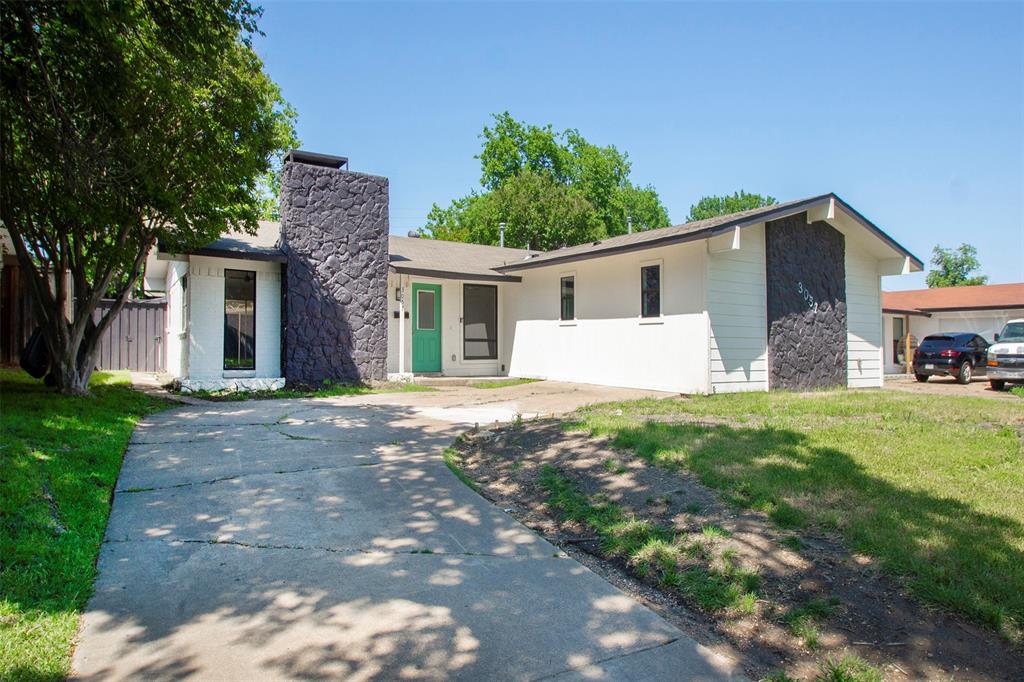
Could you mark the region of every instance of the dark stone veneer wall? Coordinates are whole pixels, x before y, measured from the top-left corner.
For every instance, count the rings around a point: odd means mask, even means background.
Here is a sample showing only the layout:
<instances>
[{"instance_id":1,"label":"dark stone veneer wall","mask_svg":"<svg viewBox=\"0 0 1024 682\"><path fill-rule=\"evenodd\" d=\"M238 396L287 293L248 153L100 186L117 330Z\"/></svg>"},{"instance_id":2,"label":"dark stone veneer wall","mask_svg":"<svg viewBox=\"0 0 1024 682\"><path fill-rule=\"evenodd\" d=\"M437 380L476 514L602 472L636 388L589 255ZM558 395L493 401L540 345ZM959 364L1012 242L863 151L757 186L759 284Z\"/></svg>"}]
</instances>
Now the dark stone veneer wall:
<instances>
[{"instance_id":1,"label":"dark stone veneer wall","mask_svg":"<svg viewBox=\"0 0 1024 682\"><path fill-rule=\"evenodd\" d=\"M328 379L335 381L374 381L386 378L387 331L386 312L389 216L389 188L387 178L295 162L285 163L281 189L282 249L287 253L283 361L285 378L292 383L319 384Z\"/></svg>"},{"instance_id":2,"label":"dark stone veneer wall","mask_svg":"<svg viewBox=\"0 0 1024 682\"><path fill-rule=\"evenodd\" d=\"M769 388L801 390L847 385L847 315L845 273L845 236L826 222L807 223L806 212L766 223L766 269L768 328Z\"/></svg>"}]
</instances>

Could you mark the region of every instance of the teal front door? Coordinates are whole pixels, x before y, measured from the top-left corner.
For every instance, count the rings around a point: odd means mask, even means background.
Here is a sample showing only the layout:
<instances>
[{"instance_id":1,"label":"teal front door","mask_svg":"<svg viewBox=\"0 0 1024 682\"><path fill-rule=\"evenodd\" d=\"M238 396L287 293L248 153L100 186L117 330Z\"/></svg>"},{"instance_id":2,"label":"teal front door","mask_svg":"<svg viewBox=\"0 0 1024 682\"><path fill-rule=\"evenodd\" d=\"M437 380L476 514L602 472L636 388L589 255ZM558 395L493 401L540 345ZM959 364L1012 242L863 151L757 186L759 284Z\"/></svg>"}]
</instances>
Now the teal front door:
<instances>
[{"instance_id":1,"label":"teal front door","mask_svg":"<svg viewBox=\"0 0 1024 682\"><path fill-rule=\"evenodd\" d=\"M412 354L412 372L441 372L441 285L419 284L413 283L412 288L413 307Z\"/></svg>"}]
</instances>

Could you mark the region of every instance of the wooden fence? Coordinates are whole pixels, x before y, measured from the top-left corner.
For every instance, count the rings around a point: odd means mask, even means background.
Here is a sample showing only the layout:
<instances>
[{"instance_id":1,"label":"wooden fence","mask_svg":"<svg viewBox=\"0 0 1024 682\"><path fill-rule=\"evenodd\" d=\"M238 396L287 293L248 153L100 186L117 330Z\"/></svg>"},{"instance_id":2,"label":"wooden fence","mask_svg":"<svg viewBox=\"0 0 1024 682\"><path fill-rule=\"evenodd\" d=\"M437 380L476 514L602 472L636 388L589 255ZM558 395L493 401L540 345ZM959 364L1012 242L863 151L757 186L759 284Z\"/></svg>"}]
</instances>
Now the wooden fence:
<instances>
[{"instance_id":1,"label":"wooden fence","mask_svg":"<svg viewBox=\"0 0 1024 682\"><path fill-rule=\"evenodd\" d=\"M97 364L101 370L131 370L147 372L164 371L166 356L165 330L167 301L165 297L156 299L128 301L112 322L101 340ZM103 300L93 314L96 322L113 304L113 300Z\"/></svg>"}]
</instances>

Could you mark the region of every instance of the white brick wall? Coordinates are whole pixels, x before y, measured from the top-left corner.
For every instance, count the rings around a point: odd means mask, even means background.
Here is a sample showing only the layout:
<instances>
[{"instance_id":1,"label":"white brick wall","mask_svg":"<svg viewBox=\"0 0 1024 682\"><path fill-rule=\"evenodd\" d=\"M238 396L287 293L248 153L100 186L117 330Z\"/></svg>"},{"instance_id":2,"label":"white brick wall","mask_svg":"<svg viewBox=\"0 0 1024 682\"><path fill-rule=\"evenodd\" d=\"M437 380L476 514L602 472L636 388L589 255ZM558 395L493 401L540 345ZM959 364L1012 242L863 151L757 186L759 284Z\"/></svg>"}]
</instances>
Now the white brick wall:
<instances>
[{"instance_id":1,"label":"white brick wall","mask_svg":"<svg viewBox=\"0 0 1024 682\"><path fill-rule=\"evenodd\" d=\"M192 256L190 260L189 278L190 309L188 363L188 378L200 380L240 377L281 377L281 267L276 263ZM256 371L226 371L223 367L224 319L224 269L247 270L257 272L256 293Z\"/></svg>"}]
</instances>

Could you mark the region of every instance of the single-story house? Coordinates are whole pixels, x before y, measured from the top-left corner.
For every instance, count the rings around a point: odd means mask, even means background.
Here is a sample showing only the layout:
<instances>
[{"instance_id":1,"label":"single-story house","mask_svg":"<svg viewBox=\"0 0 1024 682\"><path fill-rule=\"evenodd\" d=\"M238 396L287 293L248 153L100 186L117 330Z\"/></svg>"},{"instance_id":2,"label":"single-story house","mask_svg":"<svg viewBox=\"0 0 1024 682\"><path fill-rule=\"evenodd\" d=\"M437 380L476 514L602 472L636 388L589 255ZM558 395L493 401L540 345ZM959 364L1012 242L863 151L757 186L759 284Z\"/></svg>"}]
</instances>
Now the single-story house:
<instances>
[{"instance_id":1,"label":"single-story house","mask_svg":"<svg viewBox=\"0 0 1024 682\"><path fill-rule=\"evenodd\" d=\"M980 335L990 342L1009 319L1024 318L1024 283L935 288L882 293L883 324L885 336L885 368L887 373L910 372L906 352L908 339L912 351L920 340L929 335L942 332L972 332Z\"/></svg>"},{"instance_id":2,"label":"single-story house","mask_svg":"<svg viewBox=\"0 0 1024 682\"><path fill-rule=\"evenodd\" d=\"M690 223L624 235L547 252L531 251L388 235L388 179L349 171L344 158L293 152L282 173L281 223L262 223L257 235L232 235L186 255L154 251L147 262L146 285L168 297L167 369L188 387L273 386L293 382L404 379L420 374L458 376L501 375L697 393L836 386L867 387L883 385L881 276L921 271L922 262L834 193Z\"/></svg>"}]
</instances>

